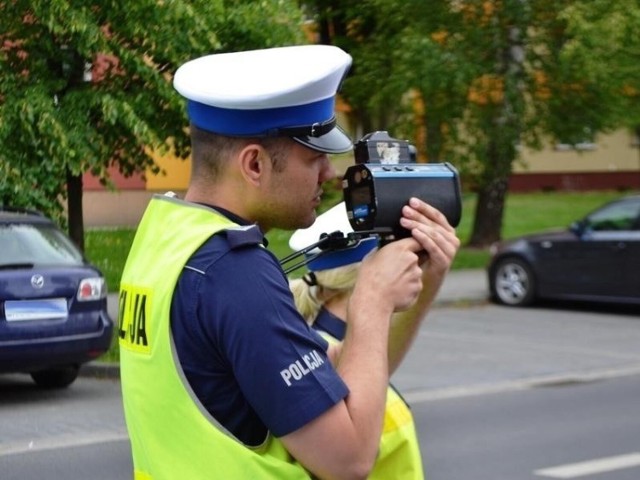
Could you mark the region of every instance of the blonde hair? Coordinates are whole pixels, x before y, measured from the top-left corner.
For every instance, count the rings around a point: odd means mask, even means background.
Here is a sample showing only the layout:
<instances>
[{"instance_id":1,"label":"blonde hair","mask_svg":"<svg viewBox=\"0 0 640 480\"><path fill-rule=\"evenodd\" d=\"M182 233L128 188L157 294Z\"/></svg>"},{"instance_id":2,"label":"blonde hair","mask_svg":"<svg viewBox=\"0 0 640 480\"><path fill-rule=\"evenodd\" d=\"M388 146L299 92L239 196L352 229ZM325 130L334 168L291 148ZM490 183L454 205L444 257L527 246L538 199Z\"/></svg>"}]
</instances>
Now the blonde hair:
<instances>
[{"instance_id":1,"label":"blonde hair","mask_svg":"<svg viewBox=\"0 0 640 480\"><path fill-rule=\"evenodd\" d=\"M314 322L317 315L324 303L335 295L350 292L353 288L356 282L360 262L330 269L307 273L303 278L290 280L289 285L294 297L296 307L306 321L310 324Z\"/></svg>"}]
</instances>

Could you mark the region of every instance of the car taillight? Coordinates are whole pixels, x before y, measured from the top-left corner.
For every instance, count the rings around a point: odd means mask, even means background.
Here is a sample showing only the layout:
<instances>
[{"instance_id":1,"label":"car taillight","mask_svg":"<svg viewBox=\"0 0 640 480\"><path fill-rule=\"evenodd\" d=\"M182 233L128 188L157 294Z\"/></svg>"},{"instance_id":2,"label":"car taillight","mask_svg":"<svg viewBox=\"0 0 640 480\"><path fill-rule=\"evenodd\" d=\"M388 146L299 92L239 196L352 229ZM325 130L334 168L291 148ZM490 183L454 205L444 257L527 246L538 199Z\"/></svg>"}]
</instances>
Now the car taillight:
<instances>
[{"instance_id":1,"label":"car taillight","mask_svg":"<svg viewBox=\"0 0 640 480\"><path fill-rule=\"evenodd\" d=\"M89 301L98 300L106 297L107 293L107 289L104 278L100 277L93 277L81 280L77 294L77 299L80 301Z\"/></svg>"}]
</instances>

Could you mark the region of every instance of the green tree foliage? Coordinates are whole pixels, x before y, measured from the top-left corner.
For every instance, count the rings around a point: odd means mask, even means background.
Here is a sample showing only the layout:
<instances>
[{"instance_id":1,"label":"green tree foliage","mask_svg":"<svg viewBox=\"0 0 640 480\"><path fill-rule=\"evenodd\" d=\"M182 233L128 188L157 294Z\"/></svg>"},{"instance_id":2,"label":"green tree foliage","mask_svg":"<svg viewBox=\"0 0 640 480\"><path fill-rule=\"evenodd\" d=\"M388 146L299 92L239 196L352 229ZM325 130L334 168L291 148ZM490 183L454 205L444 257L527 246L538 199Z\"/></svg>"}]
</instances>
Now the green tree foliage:
<instances>
[{"instance_id":1,"label":"green tree foliage","mask_svg":"<svg viewBox=\"0 0 640 480\"><path fill-rule=\"evenodd\" d=\"M63 201L67 198L70 232L77 243L83 244L81 175L88 170L109 186L109 166L115 166L126 176L147 170L159 171L150 155L151 150L163 152L171 148L177 156L185 158L189 153L184 102L171 86L172 76L178 66L189 59L205 54L299 43L303 42L300 12L296 3L289 0L248 0L241 2L218 0L138 0L131 2L100 0L0 0L0 199L3 203L40 209L65 222Z\"/></svg>"},{"instance_id":2,"label":"green tree foliage","mask_svg":"<svg viewBox=\"0 0 640 480\"><path fill-rule=\"evenodd\" d=\"M575 82L582 87L581 96L598 95L599 111L605 111L606 115L601 114L595 123L603 128L625 125L634 129L640 127L640 74L639 70L640 56L640 2L636 0L621 0L614 2L603 0L594 0L590 2L575 2L561 12L561 18L566 24L566 33L567 39L560 53L561 58L558 64L570 72L568 84ZM591 118L594 113L581 110L580 114Z\"/></svg>"},{"instance_id":3,"label":"green tree foliage","mask_svg":"<svg viewBox=\"0 0 640 480\"><path fill-rule=\"evenodd\" d=\"M539 148L546 142L578 143L599 132L623 125L637 126L640 67L639 57L640 7L638 0L611 2L603 0L452 0L437 2L418 0L363 0L357 3L343 0L304 2L320 21L323 42L339 44L354 56L354 67L342 91L356 112L363 130L384 129L413 140L428 161L451 161L462 171L469 187L477 190L478 198L470 244L484 247L500 237L509 178L521 146Z\"/></svg>"}]
</instances>

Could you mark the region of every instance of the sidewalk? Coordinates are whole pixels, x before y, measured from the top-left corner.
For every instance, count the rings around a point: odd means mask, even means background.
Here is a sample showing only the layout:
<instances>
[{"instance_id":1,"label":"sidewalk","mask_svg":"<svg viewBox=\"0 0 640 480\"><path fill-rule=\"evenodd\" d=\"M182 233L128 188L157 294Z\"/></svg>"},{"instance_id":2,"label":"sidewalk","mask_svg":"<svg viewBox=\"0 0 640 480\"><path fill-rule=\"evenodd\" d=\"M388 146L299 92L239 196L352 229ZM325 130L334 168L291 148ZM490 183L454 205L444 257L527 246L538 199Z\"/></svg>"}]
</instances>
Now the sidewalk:
<instances>
[{"instance_id":1,"label":"sidewalk","mask_svg":"<svg viewBox=\"0 0 640 480\"><path fill-rule=\"evenodd\" d=\"M467 270L456 270L449 272L434 303L435 308L456 305L460 306L477 304L487 302L488 294L487 278L484 271L480 269L469 269ZM98 361L82 365L81 375L108 378L116 378L120 375L118 365ZM118 317L118 292L113 292L108 295L108 311L115 323Z\"/></svg>"},{"instance_id":2,"label":"sidewalk","mask_svg":"<svg viewBox=\"0 0 640 480\"><path fill-rule=\"evenodd\" d=\"M459 304L457 305L483 303L488 300L489 292L487 276L485 271L481 269L465 269L450 271L445 279L445 281L440 290L434 304L436 306L445 306L453 304Z\"/></svg>"}]
</instances>

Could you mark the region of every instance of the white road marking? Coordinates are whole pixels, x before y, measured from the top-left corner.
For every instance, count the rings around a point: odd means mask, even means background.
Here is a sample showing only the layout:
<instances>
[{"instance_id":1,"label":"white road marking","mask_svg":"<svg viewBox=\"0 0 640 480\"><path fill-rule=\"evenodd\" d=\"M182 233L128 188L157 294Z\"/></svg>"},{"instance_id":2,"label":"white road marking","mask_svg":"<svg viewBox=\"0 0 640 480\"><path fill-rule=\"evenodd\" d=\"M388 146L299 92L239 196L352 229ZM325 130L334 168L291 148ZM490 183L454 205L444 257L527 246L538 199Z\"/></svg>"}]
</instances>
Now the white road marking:
<instances>
[{"instance_id":1,"label":"white road marking","mask_svg":"<svg viewBox=\"0 0 640 480\"><path fill-rule=\"evenodd\" d=\"M128 440L128 436L126 432L108 431L80 435L75 434L71 435L69 434L31 440L17 441L9 443L0 442L0 457L5 456L66 448L86 446L101 443L105 443Z\"/></svg>"},{"instance_id":2,"label":"white road marking","mask_svg":"<svg viewBox=\"0 0 640 480\"><path fill-rule=\"evenodd\" d=\"M537 470L533 473L538 476L551 478L564 479L569 479L617 470L640 466L640 452L636 452L623 455L602 458L598 459Z\"/></svg>"},{"instance_id":3,"label":"white road marking","mask_svg":"<svg viewBox=\"0 0 640 480\"><path fill-rule=\"evenodd\" d=\"M568 372L560 374L540 375L527 378L482 384L450 387L434 388L402 392L402 396L409 404L413 404L479 395L493 394L511 391L516 391L564 383L584 383L636 375L640 375L640 365L634 364L622 367L585 371Z\"/></svg>"}]
</instances>

